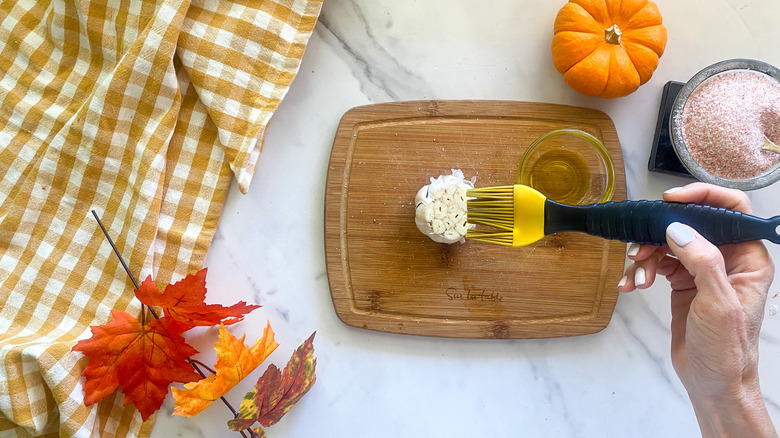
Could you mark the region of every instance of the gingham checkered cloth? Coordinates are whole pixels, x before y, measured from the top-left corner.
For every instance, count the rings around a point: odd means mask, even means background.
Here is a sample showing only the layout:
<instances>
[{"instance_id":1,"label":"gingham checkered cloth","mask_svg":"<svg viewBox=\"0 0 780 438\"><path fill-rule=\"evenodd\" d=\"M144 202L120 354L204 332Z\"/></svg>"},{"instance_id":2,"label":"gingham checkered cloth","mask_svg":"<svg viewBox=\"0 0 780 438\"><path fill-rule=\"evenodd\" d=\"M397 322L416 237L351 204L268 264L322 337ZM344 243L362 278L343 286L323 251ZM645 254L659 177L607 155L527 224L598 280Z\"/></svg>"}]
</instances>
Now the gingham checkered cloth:
<instances>
[{"instance_id":1,"label":"gingham checkered cloth","mask_svg":"<svg viewBox=\"0 0 780 438\"><path fill-rule=\"evenodd\" d=\"M162 286L202 267L233 174L242 193L247 190L259 155L267 123L291 84L321 8L321 0L0 0L0 436L146 436L151 432L152 420L143 423L132 405L124 407L121 392L89 407L84 406L81 374L87 358L70 350L78 340L92 336L88 326L108 322L111 308L138 314L141 306L133 297L133 287L89 211L96 210L131 269L140 279L151 274Z\"/></svg>"}]
</instances>

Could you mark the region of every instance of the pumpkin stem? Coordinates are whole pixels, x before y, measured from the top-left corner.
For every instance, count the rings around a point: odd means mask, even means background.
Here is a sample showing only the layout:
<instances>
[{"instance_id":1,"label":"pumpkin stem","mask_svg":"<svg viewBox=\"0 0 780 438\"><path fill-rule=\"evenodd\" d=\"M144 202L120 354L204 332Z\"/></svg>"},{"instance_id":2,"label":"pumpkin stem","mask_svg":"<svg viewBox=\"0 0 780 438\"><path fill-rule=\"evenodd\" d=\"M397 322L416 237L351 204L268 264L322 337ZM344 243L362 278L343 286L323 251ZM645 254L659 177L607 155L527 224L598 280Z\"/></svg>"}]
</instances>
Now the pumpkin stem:
<instances>
[{"instance_id":1,"label":"pumpkin stem","mask_svg":"<svg viewBox=\"0 0 780 438\"><path fill-rule=\"evenodd\" d=\"M622 31L620 29L616 24L614 24L605 30L605 40L607 43L619 45L621 42Z\"/></svg>"}]
</instances>

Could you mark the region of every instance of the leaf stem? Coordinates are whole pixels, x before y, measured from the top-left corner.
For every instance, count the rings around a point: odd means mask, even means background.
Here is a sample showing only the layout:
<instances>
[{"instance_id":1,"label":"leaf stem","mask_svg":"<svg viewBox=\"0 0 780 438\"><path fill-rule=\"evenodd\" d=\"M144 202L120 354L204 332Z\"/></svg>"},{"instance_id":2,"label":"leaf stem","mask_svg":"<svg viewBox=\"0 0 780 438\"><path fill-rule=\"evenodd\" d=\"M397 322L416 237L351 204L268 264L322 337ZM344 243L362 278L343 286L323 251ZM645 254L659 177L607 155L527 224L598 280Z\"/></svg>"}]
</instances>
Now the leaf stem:
<instances>
[{"instance_id":1,"label":"leaf stem","mask_svg":"<svg viewBox=\"0 0 780 438\"><path fill-rule=\"evenodd\" d=\"M199 364L214 374L216 374L216 372L201 362L191 358L187 358L187 360L196 371L203 379L207 377L203 371L202 371L198 365ZM223 396L219 397L232 413L233 413L234 417L238 415L237 411L233 407Z\"/></svg>"},{"instance_id":2,"label":"leaf stem","mask_svg":"<svg viewBox=\"0 0 780 438\"><path fill-rule=\"evenodd\" d=\"M91 211L103 233L128 276L132 282L136 290L139 290L139 285L107 231L95 210ZM201 362L191 358L186 359L199 375L203 378L207 377L197 364L199 364L205 368L213 374L217 374L215 371ZM159 319L159 317L153 308L142 303L142 322L145 326L145 309L148 308L150 312L155 319ZM228 401L222 396L220 399L232 413L236 418L239 414ZM247 428L250 437L255 438L259 438L259 435ZM242 437L246 437L244 431L239 431Z\"/></svg>"},{"instance_id":3,"label":"leaf stem","mask_svg":"<svg viewBox=\"0 0 780 438\"><path fill-rule=\"evenodd\" d=\"M95 210L91 211L103 233L121 264L123 268L129 277L135 288L137 291L139 289L139 285L120 253L114 242L107 231ZM142 321L145 326L145 308L148 307L150 312L156 320L159 318L154 309L142 303Z\"/></svg>"},{"instance_id":4,"label":"leaf stem","mask_svg":"<svg viewBox=\"0 0 780 438\"><path fill-rule=\"evenodd\" d=\"M202 362L198 360L190 358L189 357L189 361L195 364L199 365L204 368L212 374L216 374L216 371L211 368Z\"/></svg>"},{"instance_id":5,"label":"leaf stem","mask_svg":"<svg viewBox=\"0 0 780 438\"><path fill-rule=\"evenodd\" d=\"M205 368L213 374L216 374L216 371L199 361L191 358L187 358L187 360L190 364L203 379L207 377L204 372L200 369L199 365ZM220 399L233 414L234 418L238 416L238 413L232 405L221 395ZM250 437L257 437L259 436L249 429ZM246 437L243 430L238 432L243 436Z\"/></svg>"},{"instance_id":6,"label":"leaf stem","mask_svg":"<svg viewBox=\"0 0 780 438\"><path fill-rule=\"evenodd\" d=\"M118 249L111 238L95 210L91 210L92 213L105 236L124 269L130 278L132 282L136 289L139 289L139 285L135 278L130 271L128 267L118 250Z\"/></svg>"}]
</instances>

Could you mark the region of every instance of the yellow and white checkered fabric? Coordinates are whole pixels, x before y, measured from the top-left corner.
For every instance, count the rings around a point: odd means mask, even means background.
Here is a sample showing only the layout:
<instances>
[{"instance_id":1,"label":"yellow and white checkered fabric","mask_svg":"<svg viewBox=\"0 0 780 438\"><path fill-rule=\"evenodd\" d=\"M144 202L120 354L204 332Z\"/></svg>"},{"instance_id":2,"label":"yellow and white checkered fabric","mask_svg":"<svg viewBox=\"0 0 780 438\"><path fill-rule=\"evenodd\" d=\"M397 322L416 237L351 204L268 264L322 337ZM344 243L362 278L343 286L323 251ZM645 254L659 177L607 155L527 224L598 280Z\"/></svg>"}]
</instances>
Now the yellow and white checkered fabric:
<instances>
[{"instance_id":1,"label":"yellow and white checkered fabric","mask_svg":"<svg viewBox=\"0 0 780 438\"><path fill-rule=\"evenodd\" d=\"M132 286L89 211L96 210L131 268L140 279L150 274L164 285L202 267L233 174L242 192L247 190L259 156L267 123L291 84L321 8L321 0L0 0L0 436L147 436L153 422L143 423L133 406L123 407L123 395L115 394L90 407L84 407L81 374L87 358L70 350L78 340L91 336L89 326L109 321L111 308L139 313Z\"/></svg>"}]
</instances>

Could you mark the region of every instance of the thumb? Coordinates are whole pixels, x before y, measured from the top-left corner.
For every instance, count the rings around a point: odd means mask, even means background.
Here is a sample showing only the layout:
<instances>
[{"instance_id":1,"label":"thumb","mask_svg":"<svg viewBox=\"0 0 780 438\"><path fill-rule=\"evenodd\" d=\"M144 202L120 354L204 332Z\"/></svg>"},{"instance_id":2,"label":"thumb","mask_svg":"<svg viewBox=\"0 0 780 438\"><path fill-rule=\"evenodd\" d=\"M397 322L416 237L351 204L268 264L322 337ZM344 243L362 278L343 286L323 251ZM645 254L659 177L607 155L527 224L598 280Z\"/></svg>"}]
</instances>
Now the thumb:
<instances>
[{"instance_id":1,"label":"thumb","mask_svg":"<svg viewBox=\"0 0 780 438\"><path fill-rule=\"evenodd\" d=\"M679 222L674 222L667 227L667 243L672 252L693 277L699 293L706 295L713 294L720 295L724 291L732 290L727 276L724 259L719 249L708 241L692 228Z\"/></svg>"}]
</instances>

